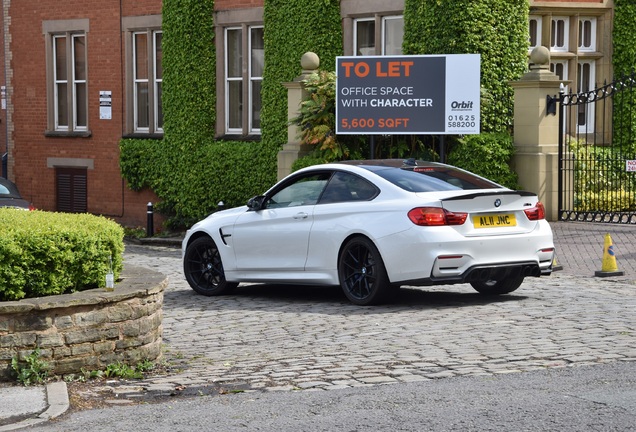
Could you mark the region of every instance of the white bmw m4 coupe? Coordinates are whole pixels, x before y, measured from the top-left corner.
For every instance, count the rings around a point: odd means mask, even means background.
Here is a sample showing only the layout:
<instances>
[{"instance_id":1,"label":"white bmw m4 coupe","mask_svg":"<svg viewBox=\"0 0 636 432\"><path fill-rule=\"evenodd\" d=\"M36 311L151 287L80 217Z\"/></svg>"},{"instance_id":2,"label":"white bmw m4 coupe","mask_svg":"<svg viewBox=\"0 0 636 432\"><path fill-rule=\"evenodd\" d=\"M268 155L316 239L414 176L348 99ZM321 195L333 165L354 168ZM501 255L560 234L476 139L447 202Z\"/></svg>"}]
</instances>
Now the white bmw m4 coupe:
<instances>
[{"instance_id":1,"label":"white bmw m4 coupe","mask_svg":"<svg viewBox=\"0 0 636 432\"><path fill-rule=\"evenodd\" d=\"M509 189L484 178L450 165L416 160L391 160L352 161L312 166L292 173L263 194L250 199L245 206L216 212L192 226L185 236L182 247L185 278L196 292L208 296L226 294L242 282L252 282L305 285L340 285L347 298L357 306L385 303L400 286L421 286L468 283L478 292L489 295L510 293L518 288L525 278L550 275L555 253L552 230L545 218L545 208L534 193Z\"/></svg>"}]
</instances>

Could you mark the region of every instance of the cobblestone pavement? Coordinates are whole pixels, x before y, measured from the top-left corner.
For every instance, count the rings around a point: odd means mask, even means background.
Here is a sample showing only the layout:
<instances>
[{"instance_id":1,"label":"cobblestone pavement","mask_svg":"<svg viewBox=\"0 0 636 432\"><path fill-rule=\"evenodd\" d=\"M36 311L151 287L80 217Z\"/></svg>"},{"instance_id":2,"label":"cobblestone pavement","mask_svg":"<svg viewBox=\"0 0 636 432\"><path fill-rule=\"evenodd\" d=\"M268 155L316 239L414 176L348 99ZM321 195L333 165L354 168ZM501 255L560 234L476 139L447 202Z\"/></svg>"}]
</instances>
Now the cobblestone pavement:
<instances>
[{"instance_id":1,"label":"cobblestone pavement","mask_svg":"<svg viewBox=\"0 0 636 432\"><path fill-rule=\"evenodd\" d=\"M168 363L177 364L180 370L167 376L153 378L144 383L144 391L192 386L276 390L299 389L337 389L346 387L417 381L455 376L509 373L556 367L636 360L636 290L634 267L635 228L565 223L555 225L555 242L558 248L557 260L564 268L549 277L529 278L511 295L489 298L479 295L468 285L403 289L395 303L377 307L351 306L338 288L325 288L248 285L239 287L235 294L221 297L202 297L190 289L182 274L180 248L127 245L124 262L160 271L170 277L164 300L163 335ZM609 228L617 251L619 268L625 270L625 276L605 278L594 277L594 270L601 270L604 236Z\"/></svg>"}]
</instances>

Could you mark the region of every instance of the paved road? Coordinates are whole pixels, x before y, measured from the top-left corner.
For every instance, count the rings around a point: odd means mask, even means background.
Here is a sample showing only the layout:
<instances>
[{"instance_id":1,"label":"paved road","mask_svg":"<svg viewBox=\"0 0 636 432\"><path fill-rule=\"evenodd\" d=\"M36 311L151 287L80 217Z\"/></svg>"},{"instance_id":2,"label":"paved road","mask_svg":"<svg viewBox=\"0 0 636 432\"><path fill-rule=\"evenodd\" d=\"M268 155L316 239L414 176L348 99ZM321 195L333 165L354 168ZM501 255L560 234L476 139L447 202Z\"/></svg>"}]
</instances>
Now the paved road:
<instances>
[{"instance_id":1,"label":"paved road","mask_svg":"<svg viewBox=\"0 0 636 432\"><path fill-rule=\"evenodd\" d=\"M338 289L255 285L239 287L235 295L211 298L196 295L188 286L181 272L180 250L168 247L127 246L125 257L127 263L155 269L169 276L170 284L165 294L163 324L167 360L183 369L181 373L153 380L152 384L170 387L215 385L233 389L337 389L386 383L410 382L457 376L474 376L529 371L576 365L588 365L636 359L636 288L634 278L634 227L562 223L555 225L555 236L559 247L558 262L564 269L546 278L528 278L514 294L492 299L480 296L468 285L403 289L400 297L391 305L364 308L350 305ZM620 269L626 270L624 277L594 278L594 272L601 269L604 235L611 233Z\"/></svg>"},{"instance_id":2,"label":"paved road","mask_svg":"<svg viewBox=\"0 0 636 432\"><path fill-rule=\"evenodd\" d=\"M549 369L521 374L464 377L329 391L261 392L170 399L167 403L112 407L107 409L78 412L38 425L32 430L52 432L110 432L116 430L142 432L206 431L321 432L346 431L394 432L399 431L470 431L569 432L594 431L631 432L636 430L636 362L615 362L610 364L585 367Z\"/></svg>"}]
</instances>

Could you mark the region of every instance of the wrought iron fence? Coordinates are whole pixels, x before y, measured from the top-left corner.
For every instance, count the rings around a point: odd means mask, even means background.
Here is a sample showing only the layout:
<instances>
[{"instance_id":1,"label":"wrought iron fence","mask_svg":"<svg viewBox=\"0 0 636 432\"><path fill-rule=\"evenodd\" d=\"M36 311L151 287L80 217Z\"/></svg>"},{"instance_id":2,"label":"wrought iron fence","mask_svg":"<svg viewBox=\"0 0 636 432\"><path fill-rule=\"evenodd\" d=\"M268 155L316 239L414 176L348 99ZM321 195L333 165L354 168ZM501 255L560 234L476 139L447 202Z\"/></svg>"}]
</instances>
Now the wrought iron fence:
<instances>
[{"instance_id":1,"label":"wrought iron fence","mask_svg":"<svg viewBox=\"0 0 636 432\"><path fill-rule=\"evenodd\" d=\"M558 203L560 220L613 223L636 224L636 74L632 74L593 90L577 93L567 92L562 88L559 99L559 190Z\"/></svg>"}]
</instances>

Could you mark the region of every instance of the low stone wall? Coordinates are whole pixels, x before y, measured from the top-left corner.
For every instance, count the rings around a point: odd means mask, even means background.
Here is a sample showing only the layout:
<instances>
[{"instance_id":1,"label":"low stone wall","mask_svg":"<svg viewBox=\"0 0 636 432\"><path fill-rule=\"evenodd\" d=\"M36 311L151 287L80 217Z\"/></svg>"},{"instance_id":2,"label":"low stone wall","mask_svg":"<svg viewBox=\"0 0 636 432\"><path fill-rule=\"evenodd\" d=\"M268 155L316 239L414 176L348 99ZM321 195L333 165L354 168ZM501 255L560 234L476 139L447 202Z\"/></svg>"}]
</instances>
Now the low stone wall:
<instances>
[{"instance_id":1,"label":"low stone wall","mask_svg":"<svg viewBox=\"0 0 636 432\"><path fill-rule=\"evenodd\" d=\"M154 361L161 358L163 293L169 281L163 274L144 268L126 266L112 292L108 292L101 288L69 294L6 302L0 302L0 380L11 380L11 360L16 356L21 360L33 352L36 348L40 348L40 358L52 367L52 374L60 375L105 369L107 365L119 362L133 365L142 360Z\"/></svg>"}]
</instances>

